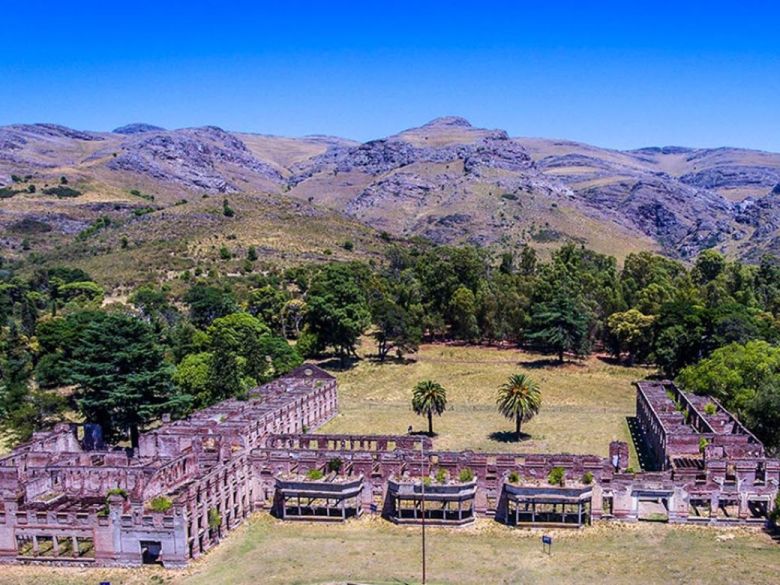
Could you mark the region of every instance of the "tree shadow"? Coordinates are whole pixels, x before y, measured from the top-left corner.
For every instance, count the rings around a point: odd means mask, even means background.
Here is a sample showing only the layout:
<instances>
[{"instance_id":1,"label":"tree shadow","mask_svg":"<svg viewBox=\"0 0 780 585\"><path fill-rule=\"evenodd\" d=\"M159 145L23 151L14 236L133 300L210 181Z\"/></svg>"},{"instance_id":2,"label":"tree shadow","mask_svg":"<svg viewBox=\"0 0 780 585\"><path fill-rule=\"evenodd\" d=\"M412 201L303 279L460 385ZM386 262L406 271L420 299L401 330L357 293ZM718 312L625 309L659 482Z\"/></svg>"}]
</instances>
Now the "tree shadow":
<instances>
[{"instance_id":1,"label":"tree shadow","mask_svg":"<svg viewBox=\"0 0 780 585\"><path fill-rule=\"evenodd\" d=\"M411 436L423 436L431 438L434 438L438 436L438 433L434 432L433 433L429 433L426 431L412 431L408 433Z\"/></svg>"},{"instance_id":2,"label":"tree shadow","mask_svg":"<svg viewBox=\"0 0 780 585\"><path fill-rule=\"evenodd\" d=\"M343 361L337 356L334 356L325 358L320 361L316 362L316 365L326 370L330 370L345 371L355 367L360 360L360 358L350 357Z\"/></svg>"},{"instance_id":3,"label":"tree shadow","mask_svg":"<svg viewBox=\"0 0 780 585\"><path fill-rule=\"evenodd\" d=\"M557 358L542 358L526 362L518 362L518 366L529 369L558 368L566 366L585 367L585 364L577 361L565 360L564 362L560 362Z\"/></svg>"},{"instance_id":4,"label":"tree shadow","mask_svg":"<svg viewBox=\"0 0 780 585\"><path fill-rule=\"evenodd\" d=\"M491 440L502 443L516 443L528 441L532 438L528 433L521 432L519 436L513 431L496 431L489 434L488 436Z\"/></svg>"},{"instance_id":5,"label":"tree shadow","mask_svg":"<svg viewBox=\"0 0 780 585\"><path fill-rule=\"evenodd\" d=\"M373 364L380 364L409 365L417 362L417 360L412 358L407 357L387 356L383 361L377 355L372 355L365 358L365 359Z\"/></svg>"}]
</instances>

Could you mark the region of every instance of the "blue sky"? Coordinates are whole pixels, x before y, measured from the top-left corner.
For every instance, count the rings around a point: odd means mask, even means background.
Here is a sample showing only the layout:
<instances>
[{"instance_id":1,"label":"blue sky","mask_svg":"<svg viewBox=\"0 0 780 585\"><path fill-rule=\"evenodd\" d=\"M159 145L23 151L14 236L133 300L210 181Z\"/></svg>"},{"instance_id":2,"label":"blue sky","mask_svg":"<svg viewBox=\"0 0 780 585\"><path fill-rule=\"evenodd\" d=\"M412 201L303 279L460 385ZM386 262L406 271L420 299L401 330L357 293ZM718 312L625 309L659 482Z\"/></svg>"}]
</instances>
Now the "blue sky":
<instances>
[{"instance_id":1,"label":"blue sky","mask_svg":"<svg viewBox=\"0 0 780 585\"><path fill-rule=\"evenodd\" d=\"M0 53L0 124L47 121L83 129L106 130L128 122L145 121L171 128L212 124L228 129L297 136L312 133L332 134L364 140L388 135L441 115L460 114L479 126L505 128L513 135L567 138L609 147L630 148L649 145L740 146L780 151L780 3L698 1L548 2L317 2L35 2L3 2L3 37Z\"/></svg>"}]
</instances>

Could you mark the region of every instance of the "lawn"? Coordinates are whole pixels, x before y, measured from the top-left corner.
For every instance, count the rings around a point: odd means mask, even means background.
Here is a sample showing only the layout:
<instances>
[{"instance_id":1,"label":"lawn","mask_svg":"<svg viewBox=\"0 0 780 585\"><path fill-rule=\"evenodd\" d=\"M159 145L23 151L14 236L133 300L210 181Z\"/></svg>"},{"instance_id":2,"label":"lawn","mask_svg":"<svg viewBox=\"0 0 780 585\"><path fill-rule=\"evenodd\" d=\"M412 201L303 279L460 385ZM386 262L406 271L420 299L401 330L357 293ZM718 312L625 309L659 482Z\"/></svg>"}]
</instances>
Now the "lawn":
<instances>
[{"instance_id":1,"label":"lawn","mask_svg":"<svg viewBox=\"0 0 780 585\"><path fill-rule=\"evenodd\" d=\"M741 529L713 529L649 524L627 525L602 525L579 531L553 531L552 555L542 553L539 532L511 529L484 518L464 529L428 529L428 584L466 585L544 583L663 584L776 584L780 563L779 545L763 532ZM403 528L369 517L343 525L285 524L260 513L231 535L215 551L181 572L157 569L111 570L64 569L33 567L4 567L0 573L0 585L13 584L82 585L109 581L114 585L137 585L153 583L176 585L298 585L360 583L419 583L420 573L420 528Z\"/></svg>"},{"instance_id":2,"label":"lawn","mask_svg":"<svg viewBox=\"0 0 780 585\"><path fill-rule=\"evenodd\" d=\"M379 363L365 358L349 371L334 371L339 381L340 414L321 429L321 433L405 433L410 424L417 431L426 430L426 420L414 414L410 406L412 388L420 380L433 379L447 388L449 408L441 417L434 417L435 445L438 449L559 453L563 452L607 455L609 442L615 439L630 441L626 418L635 414L635 390L631 382L652 374L651 370L613 365L594 357L560 366L543 356L512 349L424 345L411 363ZM513 436L514 424L498 413L495 403L497 389L512 373L527 373L541 385L543 401L539 415L522 427L528 437L517 443ZM363 351L367 353L374 348L364 343Z\"/></svg>"}]
</instances>

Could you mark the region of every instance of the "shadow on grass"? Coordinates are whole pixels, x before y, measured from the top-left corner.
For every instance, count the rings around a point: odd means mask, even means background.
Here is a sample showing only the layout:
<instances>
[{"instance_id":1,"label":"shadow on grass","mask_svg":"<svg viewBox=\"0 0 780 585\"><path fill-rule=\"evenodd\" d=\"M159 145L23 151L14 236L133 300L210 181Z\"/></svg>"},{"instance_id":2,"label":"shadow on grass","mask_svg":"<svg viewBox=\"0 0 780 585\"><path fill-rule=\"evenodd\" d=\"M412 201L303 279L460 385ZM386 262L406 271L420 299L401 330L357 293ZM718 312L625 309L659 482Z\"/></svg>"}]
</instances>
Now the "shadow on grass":
<instances>
[{"instance_id":1,"label":"shadow on grass","mask_svg":"<svg viewBox=\"0 0 780 585\"><path fill-rule=\"evenodd\" d=\"M556 358L542 358L531 361L525 362L518 362L518 366L525 368L531 369L554 368L558 368L566 366L585 367L586 365L577 361L564 360L566 361L561 362Z\"/></svg>"},{"instance_id":2,"label":"shadow on grass","mask_svg":"<svg viewBox=\"0 0 780 585\"><path fill-rule=\"evenodd\" d=\"M434 432L430 433L426 431L412 431L408 433L408 434L412 436L423 436L431 438L434 438L438 436L438 433Z\"/></svg>"},{"instance_id":3,"label":"shadow on grass","mask_svg":"<svg viewBox=\"0 0 780 585\"><path fill-rule=\"evenodd\" d=\"M372 355L366 358L370 363L377 364L384 364L407 365L414 364L418 360L407 357L388 356L383 360L376 355Z\"/></svg>"},{"instance_id":4,"label":"shadow on grass","mask_svg":"<svg viewBox=\"0 0 780 585\"><path fill-rule=\"evenodd\" d=\"M488 436L491 440L503 443L517 443L527 441L531 439L531 435L521 432L519 436L513 431L497 431L489 434Z\"/></svg>"}]
</instances>

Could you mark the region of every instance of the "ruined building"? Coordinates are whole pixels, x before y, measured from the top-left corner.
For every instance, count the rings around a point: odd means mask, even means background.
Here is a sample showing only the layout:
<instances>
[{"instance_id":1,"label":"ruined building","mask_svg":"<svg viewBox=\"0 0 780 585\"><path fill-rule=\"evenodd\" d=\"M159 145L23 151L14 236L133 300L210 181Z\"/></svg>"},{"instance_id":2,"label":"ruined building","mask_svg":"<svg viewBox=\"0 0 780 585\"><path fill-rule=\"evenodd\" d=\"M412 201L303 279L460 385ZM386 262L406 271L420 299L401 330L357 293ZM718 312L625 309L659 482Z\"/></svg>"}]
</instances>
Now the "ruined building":
<instances>
[{"instance_id":1,"label":"ruined building","mask_svg":"<svg viewBox=\"0 0 780 585\"><path fill-rule=\"evenodd\" d=\"M599 520L723 523L764 523L774 503L780 481L780 461L766 457L762 444L715 400L685 394L669 381L638 383L636 429L646 471L635 472L628 468L628 444L613 441L607 458L591 455L436 452L430 439L418 436L359 436L311 434L338 412L336 379L316 366L306 365L251 392L247 400L227 400L179 421L163 423L159 428L143 434L137 452L106 448L76 425L60 425L51 432L39 434L0 461L0 561L128 565L151 562L177 568L206 551L255 510L267 509L284 520L340 521L366 513L379 514L398 524L426 522L457 526L484 515L517 526L581 526Z\"/></svg>"}]
</instances>

